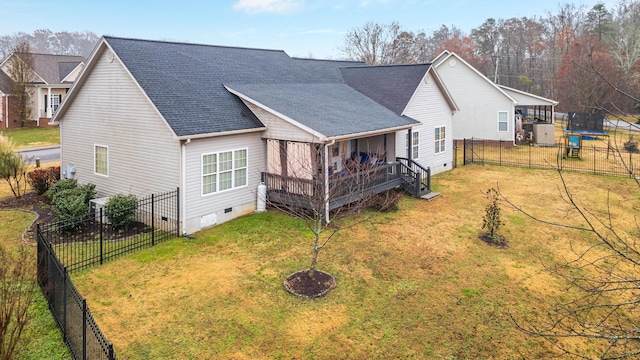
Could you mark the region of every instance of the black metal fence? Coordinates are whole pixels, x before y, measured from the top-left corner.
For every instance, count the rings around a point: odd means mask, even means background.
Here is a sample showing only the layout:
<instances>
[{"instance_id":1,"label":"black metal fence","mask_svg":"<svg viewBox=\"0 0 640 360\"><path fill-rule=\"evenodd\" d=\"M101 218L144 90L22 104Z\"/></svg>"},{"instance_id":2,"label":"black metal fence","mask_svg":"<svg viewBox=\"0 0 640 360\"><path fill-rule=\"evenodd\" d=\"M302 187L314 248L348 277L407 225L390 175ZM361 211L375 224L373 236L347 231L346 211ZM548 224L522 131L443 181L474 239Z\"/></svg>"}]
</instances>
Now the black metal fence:
<instances>
[{"instance_id":1,"label":"black metal fence","mask_svg":"<svg viewBox=\"0 0 640 360\"><path fill-rule=\"evenodd\" d=\"M606 145L593 144L583 145L579 150L569 149L564 143L559 143L552 146L545 146L523 145L514 146L512 141L501 141L474 139L465 139L463 151L464 165L471 164L486 164L544 169L560 169L566 171L629 177L640 177L640 153L631 152Z\"/></svg>"},{"instance_id":2,"label":"black metal fence","mask_svg":"<svg viewBox=\"0 0 640 360\"><path fill-rule=\"evenodd\" d=\"M79 222L72 225L67 223L59 222L39 225L43 237L53 248L60 262L71 272L105 262L131 252L154 245L159 242L179 235L179 195L177 190L159 194L153 194L137 201L135 221L123 227L113 226L104 212L100 202L93 202L92 211Z\"/></svg>"},{"instance_id":3,"label":"black metal fence","mask_svg":"<svg viewBox=\"0 0 640 360\"><path fill-rule=\"evenodd\" d=\"M180 228L179 217L179 189L173 191L137 200L135 222L120 229L111 225L99 202L94 203L91 213L84 217L81 222L72 224L58 222L49 224L38 224L36 233L37 241L37 269L38 283L49 305L50 310L74 359L103 359L112 360L116 359L112 344L108 341L97 325L86 303L86 299L80 295L70 278L68 273L93 265L101 264L106 261L146 247L152 246L156 243L179 235Z\"/></svg>"},{"instance_id":4,"label":"black metal fence","mask_svg":"<svg viewBox=\"0 0 640 360\"><path fill-rule=\"evenodd\" d=\"M66 269L57 258L51 244L47 242L40 231L37 231L38 283L48 302L50 310L62 334L63 339L74 359L98 359L115 360L116 358L112 344L106 338L97 325L86 303L86 299L81 296L70 279Z\"/></svg>"}]
</instances>

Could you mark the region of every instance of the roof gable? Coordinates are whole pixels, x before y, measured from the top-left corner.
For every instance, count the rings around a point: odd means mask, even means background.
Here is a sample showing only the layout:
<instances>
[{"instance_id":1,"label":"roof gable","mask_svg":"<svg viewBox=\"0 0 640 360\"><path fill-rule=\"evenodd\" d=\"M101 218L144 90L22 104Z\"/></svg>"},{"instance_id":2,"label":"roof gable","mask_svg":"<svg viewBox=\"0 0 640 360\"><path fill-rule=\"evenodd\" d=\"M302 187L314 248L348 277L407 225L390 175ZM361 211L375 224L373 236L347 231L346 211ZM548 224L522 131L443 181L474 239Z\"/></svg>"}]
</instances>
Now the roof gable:
<instances>
[{"instance_id":1,"label":"roof gable","mask_svg":"<svg viewBox=\"0 0 640 360\"><path fill-rule=\"evenodd\" d=\"M364 67L352 67L340 69L346 83L350 86L399 115L401 115L406 107L417 88L419 83L424 77L431 64L423 64L419 65L396 65Z\"/></svg>"}]
</instances>

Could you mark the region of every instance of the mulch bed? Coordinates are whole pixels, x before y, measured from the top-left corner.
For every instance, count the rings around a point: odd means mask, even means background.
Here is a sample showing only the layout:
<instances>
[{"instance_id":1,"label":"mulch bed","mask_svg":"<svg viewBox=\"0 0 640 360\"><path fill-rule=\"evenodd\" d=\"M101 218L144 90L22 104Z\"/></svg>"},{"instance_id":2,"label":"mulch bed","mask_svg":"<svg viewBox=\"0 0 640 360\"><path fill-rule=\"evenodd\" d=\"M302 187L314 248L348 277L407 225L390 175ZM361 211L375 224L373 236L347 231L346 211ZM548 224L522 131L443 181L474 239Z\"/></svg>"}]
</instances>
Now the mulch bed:
<instances>
[{"instance_id":1,"label":"mulch bed","mask_svg":"<svg viewBox=\"0 0 640 360\"><path fill-rule=\"evenodd\" d=\"M479 239L488 244L494 246L502 248L504 248L508 247L508 243L506 239L503 235L495 235L495 238L491 237L489 233L482 233L479 235Z\"/></svg>"},{"instance_id":2,"label":"mulch bed","mask_svg":"<svg viewBox=\"0 0 640 360\"><path fill-rule=\"evenodd\" d=\"M37 215L37 219L25 233L25 240L31 243L35 243L36 224L46 224L55 222L57 219L51 208L50 200L44 195L39 195L35 192L30 192L18 198L12 197L0 200L0 210L20 210L33 212ZM95 221L87 221L75 232L61 231L50 235L54 243L63 242L85 241L92 237L82 236L74 236L74 233L78 233L87 235L100 233L100 223ZM120 238L125 238L152 231L150 227L143 223L139 222L133 222L124 229L115 229L109 224L102 224L102 231L107 239L116 235Z\"/></svg>"},{"instance_id":3,"label":"mulch bed","mask_svg":"<svg viewBox=\"0 0 640 360\"><path fill-rule=\"evenodd\" d=\"M294 295L304 297L311 299L321 297L327 294L336 284L335 278L330 274L320 270L315 270L310 274L308 270L301 270L289 275L285 280L283 284L286 290Z\"/></svg>"}]
</instances>

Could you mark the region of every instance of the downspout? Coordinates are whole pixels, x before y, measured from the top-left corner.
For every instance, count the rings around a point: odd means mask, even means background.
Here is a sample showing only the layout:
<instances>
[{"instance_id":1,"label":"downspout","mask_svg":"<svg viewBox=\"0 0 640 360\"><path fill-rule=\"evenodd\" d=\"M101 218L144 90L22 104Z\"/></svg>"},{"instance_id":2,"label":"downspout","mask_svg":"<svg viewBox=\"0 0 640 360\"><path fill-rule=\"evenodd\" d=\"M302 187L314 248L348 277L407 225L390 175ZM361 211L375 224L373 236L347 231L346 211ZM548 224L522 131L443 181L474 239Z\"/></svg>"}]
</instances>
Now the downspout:
<instances>
[{"instance_id":1,"label":"downspout","mask_svg":"<svg viewBox=\"0 0 640 360\"><path fill-rule=\"evenodd\" d=\"M181 143L181 176L180 185L181 191L180 198L181 202L180 207L181 212L180 216L182 220L182 233L186 234L185 230L186 216L186 145L190 143L191 139L189 138Z\"/></svg>"},{"instance_id":2,"label":"downspout","mask_svg":"<svg viewBox=\"0 0 640 360\"><path fill-rule=\"evenodd\" d=\"M325 165L323 171L324 171L325 193L324 195L325 199L325 220L328 225L329 221L330 221L329 216L330 209L329 198L330 195L329 190L329 147L336 143L334 138L331 142L325 144L325 157L324 161Z\"/></svg>"}]
</instances>

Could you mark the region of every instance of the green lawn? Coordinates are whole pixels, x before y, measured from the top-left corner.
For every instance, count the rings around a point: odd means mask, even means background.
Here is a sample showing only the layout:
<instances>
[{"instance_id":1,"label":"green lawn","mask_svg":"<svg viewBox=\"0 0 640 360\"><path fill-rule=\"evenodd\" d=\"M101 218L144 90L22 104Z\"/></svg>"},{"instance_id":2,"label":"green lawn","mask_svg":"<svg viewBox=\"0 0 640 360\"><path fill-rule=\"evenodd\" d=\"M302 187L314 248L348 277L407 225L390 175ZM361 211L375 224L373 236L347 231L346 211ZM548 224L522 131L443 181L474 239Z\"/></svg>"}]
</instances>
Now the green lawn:
<instances>
[{"instance_id":1,"label":"green lawn","mask_svg":"<svg viewBox=\"0 0 640 360\"><path fill-rule=\"evenodd\" d=\"M22 336L23 344L26 344L15 359L19 360L60 359L70 359L69 355L60 333L48 308L47 303L39 289L38 288L33 309L34 318L26 328ZM9 249L18 247L22 242L21 235L33 220L35 215L29 213L18 211L8 211L0 210L0 242ZM36 252L35 246L29 246L35 258Z\"/></svg>"},{"instance_id":2,"label":"green lawn","mask_svg":"<svg viewBox=\"0 0 640 360\"><path fill-rule=\"evenodd\" d=\"M0 130L1 133L13 139L13 141L17 148L23 148L60 144L60 133L59 128L55 127L51 128L45 127L39 128L16 128Z\"/></svg>"},{"instance_id":3,"label":"green lawn","mask_svg":"<svg viewBox=\"0 0 640 360\"><path fill-rule=\"evenodd\" d=\"M504 233L510 244L504 250L487 245L478 238L487 201L482 192L497 184L505 195L537 216L574 224L578 222L558 195L559 180L553 171L493 167L466 166L433 177L434 188L443 196L431 202L405 197L396 213L385 214L335 238L320 254L319 268L335 275L338 285L326 297L312 301L293 297L284 290L281 282L288 275L307 266L311 256L311 237L301 222L274 211L243 217L198 233L189 238L175 239L99 267L72 275L81 294L86 297L92 312L107 338L113 342L119 358L185 359L190 358L259 359L425 359L522 359L546 358L555 354L553 347L538 337L530 337L517 330L510 318L536 321L551 303L573 295L564 291L564 281L546 272L540 262L553 263L564 257L572 258L572 249L591 245L594 237L579 231L542 225L513 210L503 207ZM565 174L575 198L601 216L609 199L613 218L621 231L634 231L632 196L638 196L638 187L628 179L576 174ZM593 357L603 344L570 338L565 344Z\"/></svg>"}]
</instances>

